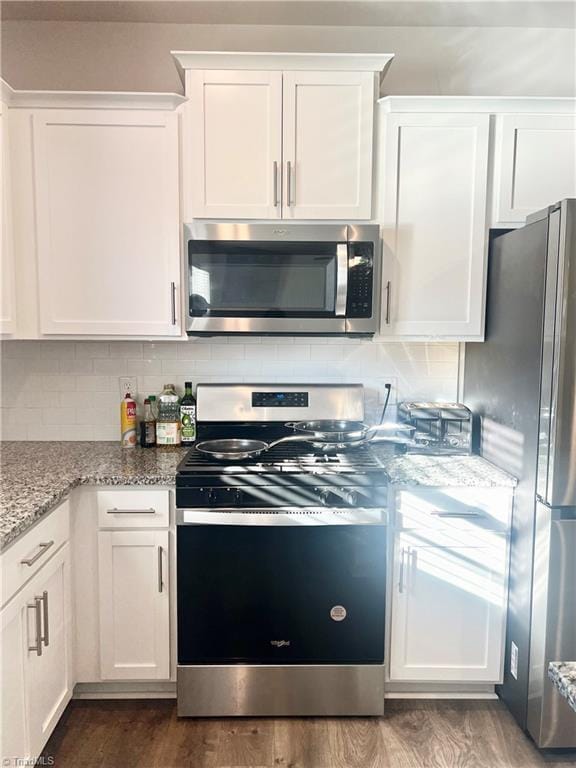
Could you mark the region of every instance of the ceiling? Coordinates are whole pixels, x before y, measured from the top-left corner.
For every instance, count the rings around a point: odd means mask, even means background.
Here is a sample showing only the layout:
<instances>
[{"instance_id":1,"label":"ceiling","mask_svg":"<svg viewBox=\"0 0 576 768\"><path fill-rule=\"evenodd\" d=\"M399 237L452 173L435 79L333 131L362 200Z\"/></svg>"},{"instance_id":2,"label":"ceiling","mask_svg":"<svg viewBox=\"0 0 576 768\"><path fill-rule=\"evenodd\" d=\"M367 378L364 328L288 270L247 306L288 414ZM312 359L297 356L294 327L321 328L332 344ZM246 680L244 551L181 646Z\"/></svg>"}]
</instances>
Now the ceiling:
<instances>
[{"instance_id":1,"label":"ceiling","mask_svg":"<svg viewBox=\"0 0 576 768\"><path fill-rule=\"evenodd\" d=\"M576 26L576 4L571 0L2 0L1 15L4 20L80 21L110 21L129 22L246 25L288 25L393 27L410 26L571 28Z\"/></svg>"}]
</instances>

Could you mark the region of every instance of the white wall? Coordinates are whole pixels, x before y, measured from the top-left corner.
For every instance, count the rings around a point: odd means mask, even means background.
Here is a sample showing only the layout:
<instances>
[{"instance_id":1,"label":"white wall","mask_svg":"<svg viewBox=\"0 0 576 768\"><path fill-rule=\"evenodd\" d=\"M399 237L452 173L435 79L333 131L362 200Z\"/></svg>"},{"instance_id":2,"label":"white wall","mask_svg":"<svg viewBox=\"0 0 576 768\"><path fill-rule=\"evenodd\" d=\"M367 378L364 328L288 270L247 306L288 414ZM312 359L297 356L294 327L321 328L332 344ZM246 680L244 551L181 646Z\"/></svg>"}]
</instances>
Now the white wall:
<instances>
[{"instance_id":1,"label":"white wall","mask_svg":"<svg viewBox=\"0 0 576 768\"><path fill-rule=\"evenodd\" d=\"M575 31L567 28L416 26L377 27L355 26L250 25L63 21L4 21L2 25L2 74L15 89L162 91L182 92L182 86L169 52L173 50L363 51L396 53L396 57L384 82L383 93L395 94L571 96L576 94Z\"/></svg>"},{"instance_id":2,"label":"white wall","mask_svg":"<svg viewBox=\"0 0 576 768\"><path fill-rule=\"evenodd\" d=\"M384 382L393 384L391 403L409 398L457 400L458 345L454 343L382 343L366 340L288 338L284 339L253 337L244 339L223 337L217 340L149 343L133 342L7 341L1 343L2 371L2 403L1 412L2 440L119 440L119 376L137 376L139 402L148 394L158 393L165 382L175 383L181 392L184 380L190 379L194 382L360 382L366 386L367 419L374 419L379 415Z\"/></svg>"}]
</instances>

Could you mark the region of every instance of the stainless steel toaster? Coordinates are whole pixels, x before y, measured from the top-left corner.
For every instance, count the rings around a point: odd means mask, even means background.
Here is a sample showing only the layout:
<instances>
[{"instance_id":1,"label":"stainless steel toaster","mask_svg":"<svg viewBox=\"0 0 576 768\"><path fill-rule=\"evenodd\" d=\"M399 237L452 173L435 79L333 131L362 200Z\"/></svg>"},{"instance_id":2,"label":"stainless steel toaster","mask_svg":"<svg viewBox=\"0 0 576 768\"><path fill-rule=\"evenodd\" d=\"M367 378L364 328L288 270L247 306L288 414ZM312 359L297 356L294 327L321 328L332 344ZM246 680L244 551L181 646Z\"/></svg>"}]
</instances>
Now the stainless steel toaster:
<instances>
[{"instance_id":1,"label":"stainless steel toaster","mask_svg":"<svg viewBox=\"0 0 576 768\"><path fill-rule=\"evenodd\" d=\"M457 403L429 402L403 402L398 405L398 420L415 428L413 437L414 445L409 449L413 452L436 454L470 454L472 450L472 412L464 405Z\"/></svg>"}]
</instances>

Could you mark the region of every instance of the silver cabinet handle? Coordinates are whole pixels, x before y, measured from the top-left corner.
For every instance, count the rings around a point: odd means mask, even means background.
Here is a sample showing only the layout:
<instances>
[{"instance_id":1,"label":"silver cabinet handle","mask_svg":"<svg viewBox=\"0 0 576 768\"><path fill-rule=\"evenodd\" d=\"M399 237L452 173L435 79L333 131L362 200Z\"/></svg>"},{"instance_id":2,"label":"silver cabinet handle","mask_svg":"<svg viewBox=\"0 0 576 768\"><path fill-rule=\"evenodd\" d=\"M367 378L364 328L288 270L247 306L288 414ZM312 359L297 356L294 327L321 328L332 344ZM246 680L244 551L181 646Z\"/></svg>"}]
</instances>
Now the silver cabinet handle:
<instances>
[{"instance_id":1,"label":"silver cabinet handle","mask_svg":"<svg viewBox=\"0 0 576 768\"><path fill-rule=\"evenodd\" d=\"M275 160L273 163L273 203L274 207L277 207L279 202L278 197L278 162Z\"/></svg>"},{"instance_id":2,"label":"silver cabinet handle","mask_svg":"<svg viewBox=\"0 0 576 768\"><path fill-rule=\"evenodd\" d=\"M48 592L44 591L41 599L43 603L43 633L41 639L46 647L49 645L49 620L48 597Z\"/></svg>"},{"instance_id":3,"label":"silver cabinet handle","mask_svg":"<svg viewBox=\"0 0 576 768\"><path fill-rule=\"evenodd\" d=\"M126 509L112 508L107 510L107 514L155 514L155 508L140 509L134 508L136 509Z\"/></svg>"},{"instance_id":4,"label":"silver cabinet handle","mask_svg":"<svg viewBox=\"0 0 576 768\"><path fill-rule=\"evenodd\" d=\"M386 326L390 324L391 297L391 281L387 281L386 286L386 313L385 320Z\"/></svg>"},{"instance_id":5,"label":"silver cabinet handle","mask_svg":"<svg viewBox=\"0 0 576 768\"><path fill-rule=\"evenodd\" d=\"M54 545L54 540L50 540L49 542L43 542L39 544L39 551L33 557L29 558L22 559L20 562L22 565L31 566Z\"/></svg>"},{"instance_id":6,"label":"silver cabinet handle","mask_svg":"<svg viewBox=\"0 0 576 768\"><path fill-rule=\"evenodd\" d=\"M442 518L453 518L457 519L459 518L463 519L472 518L481 518L484 516L479 513L475 512L457 512L435 511L431 511L430 514L437 517Z\"/></svg>"},{"instance_id":7,"label":"silver cabinet handle","mask_svg":"<svg viewBox=\"0 0 576 768\"><path fill-rule=\"evenodd\" d=\"M42 637L41 633L42 613L42 597L34 597L34 604L27 605L27 609L33 609L35 613L35 645L28 645L28 651L36 651L37 656L42 656Z\"/></svg>"},{"instance_id":8,"label":"silver cabinet handle","mask_svg":"<svg viewBox=\"0 0 576 768\"><path fill-rule=\"evenodd\" d=\"M163 547L159 545L158 548L158 592L162 594L163 588Z\"/></svg>"},{"instance_id":9,"label":"silver cabinet handle","mask_svg":"<svg viewBox=\"0 0 576 768\"><path fill-rule=\"evenodd\" d=\"M287 161L287 205L289 208L292 204L292 165L290 161Z\"/></svg>"},{"instance_id":10,"label":"silver cabinet handle","mask_svg":"<svg viewBox=\"0 0 576 768\"><path fill-rule=\"evenodd\" d=\"M171 323L174 327L176 324L176 283L172 281L171 284Z\"/></svg>"},{"instance_id":11,"label":"silver cabinet handle","mask_svg":"<svg viewBox=\"0 0 576 768\"><path fill-rule=\"evenodd\" d=\"M405 561L405 557L406 549L404 546L401 551L400 562L399 574L398 585L398 589L399 593L403 593L404 589L404 579Z\"/></svg>"}]
</instances>

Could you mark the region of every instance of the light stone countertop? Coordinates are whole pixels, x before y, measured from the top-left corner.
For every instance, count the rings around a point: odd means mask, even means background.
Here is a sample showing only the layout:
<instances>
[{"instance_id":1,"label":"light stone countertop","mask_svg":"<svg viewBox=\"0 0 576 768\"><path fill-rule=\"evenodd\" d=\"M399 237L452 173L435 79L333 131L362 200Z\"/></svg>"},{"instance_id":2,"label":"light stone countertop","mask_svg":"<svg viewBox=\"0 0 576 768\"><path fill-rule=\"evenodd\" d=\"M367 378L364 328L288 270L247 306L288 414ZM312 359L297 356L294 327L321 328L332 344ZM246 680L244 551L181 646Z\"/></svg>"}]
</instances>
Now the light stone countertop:
<instances>
[{"instance_id":1,"label":"light stone countertop","mask_svg":"<svg viewBox=\"0 0 576 768\"><path fill-rule=\"evenodd\" d=\"M1 442L1 469L0 550L5 548L66 497L73 488L79 485L113 486L126 485L174 485L177 466L189 448L175 447L143 449L139 447L131 449L122 448L117 442L23 442ZM402 486L459 487L514 487L516 480L477 456L445 456L395 455L389 450L376 450L390 484Z\"/></svg>"},{"instance_id":2,"label":"light stone countertop","mask_svg":"<svg viewBox=\"0 0 576 768\"><path fill-rule=\"evenodd\" d=\"M550 662L548 674L550 678L560 693L565 697L572 709L576 712L576 661L571 662Z\"/></svg>"}]
</instances>

